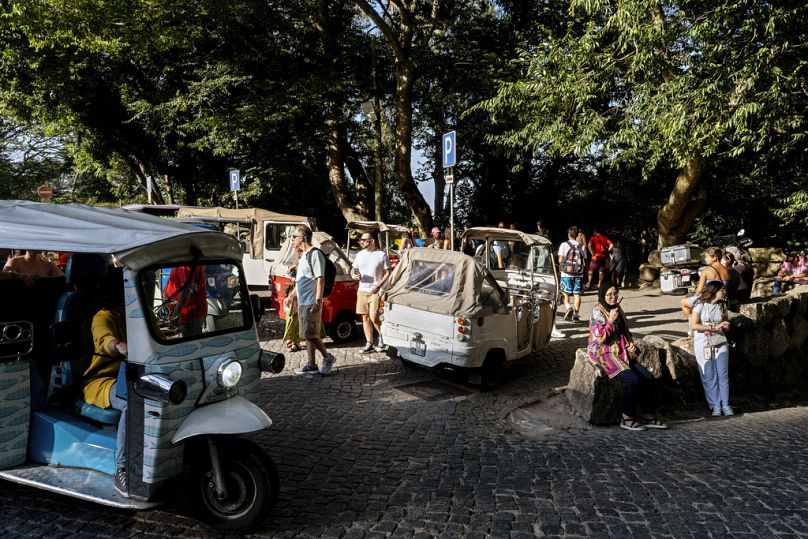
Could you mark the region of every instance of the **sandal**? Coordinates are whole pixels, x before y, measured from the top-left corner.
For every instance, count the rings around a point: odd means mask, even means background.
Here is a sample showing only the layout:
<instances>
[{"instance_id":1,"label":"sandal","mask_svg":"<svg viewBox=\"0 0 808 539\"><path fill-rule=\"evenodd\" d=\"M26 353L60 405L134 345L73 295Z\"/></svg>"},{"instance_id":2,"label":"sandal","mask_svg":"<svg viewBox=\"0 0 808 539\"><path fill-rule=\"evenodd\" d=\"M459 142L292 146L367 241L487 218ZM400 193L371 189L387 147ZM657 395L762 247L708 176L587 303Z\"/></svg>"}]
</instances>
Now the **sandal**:
<instances>
[{"instance_id":1,"label":"sandal","mask_svg":"<svg viewBox=\"0 0 808 539\"><path fill-rule=\"evenodd\" d=\"M622 418L619 427L626 430L637 431L643 431L647 428L640 422L633 418Z\"/></svg>"},{"instance_id":2,"label":"sandal","mask_svg":"<svg viewBox=\"0 0 808 539\"><path fill-rule=\"evenodd\" d=\"M669 429L668 425L663 422L655 417L650 417L652 418L643 419L645 428L662 429Z\"/></svg>"},{"instance_id":3,"label":"sandal","mask_svg":"<svg viewBox=\"0 0 808 539\"><path fill-rule=\"evenodd\" d=\"M287 348L290 353L299 351L302 349L299 344L293 341L287 341L286 344Z\"/></svg>"}]
</instances>

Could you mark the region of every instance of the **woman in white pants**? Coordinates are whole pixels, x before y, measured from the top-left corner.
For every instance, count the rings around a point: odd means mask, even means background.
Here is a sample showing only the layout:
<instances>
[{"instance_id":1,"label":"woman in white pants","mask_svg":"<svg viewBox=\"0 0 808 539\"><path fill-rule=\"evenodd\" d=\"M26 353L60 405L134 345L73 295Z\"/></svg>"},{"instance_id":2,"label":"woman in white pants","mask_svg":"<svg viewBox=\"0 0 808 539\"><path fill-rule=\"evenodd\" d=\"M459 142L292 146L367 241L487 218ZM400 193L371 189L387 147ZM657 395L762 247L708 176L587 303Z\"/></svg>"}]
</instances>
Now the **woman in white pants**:
<instances>
[{"instance_id":1,"label":"woman in white pants","mask_svg":"<svg viewBox=\"0 0 808 539\"><path fill-rule=\"evenodd\" d=\"M690 326L694 333L694 348L705 396L711 411L712 416L733 415L733 411L729 404L729 380L728 376L729 348L726 333L730 328L725 301L726 291L722 281L711 281L704 286L699 300L695 303L690 319Z\"/></svg>"}]
</instances>

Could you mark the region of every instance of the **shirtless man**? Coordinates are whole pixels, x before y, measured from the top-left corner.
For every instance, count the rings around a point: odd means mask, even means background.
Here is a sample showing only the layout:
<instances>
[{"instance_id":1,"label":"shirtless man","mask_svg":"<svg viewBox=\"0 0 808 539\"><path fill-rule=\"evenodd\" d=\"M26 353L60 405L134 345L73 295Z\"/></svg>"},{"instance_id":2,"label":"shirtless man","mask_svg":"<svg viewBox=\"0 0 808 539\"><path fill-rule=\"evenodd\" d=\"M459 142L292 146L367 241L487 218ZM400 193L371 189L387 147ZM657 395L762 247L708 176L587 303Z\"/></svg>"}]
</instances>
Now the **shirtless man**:
<instances>
[{"instance_id":1,"label":"shirtless man","mask_svg":"<svg viewBox=\"0 0 808 539\"><path fill-rule=\"evenodd\" d=\"M27 250L24 255L14 257L8 260L4 266L3 271L14 272L18 274L28 275L35 278L42 277L63 276L64 274L56 265L42 257L41 251L35 251Z\"/></svg>"}]
</instances>

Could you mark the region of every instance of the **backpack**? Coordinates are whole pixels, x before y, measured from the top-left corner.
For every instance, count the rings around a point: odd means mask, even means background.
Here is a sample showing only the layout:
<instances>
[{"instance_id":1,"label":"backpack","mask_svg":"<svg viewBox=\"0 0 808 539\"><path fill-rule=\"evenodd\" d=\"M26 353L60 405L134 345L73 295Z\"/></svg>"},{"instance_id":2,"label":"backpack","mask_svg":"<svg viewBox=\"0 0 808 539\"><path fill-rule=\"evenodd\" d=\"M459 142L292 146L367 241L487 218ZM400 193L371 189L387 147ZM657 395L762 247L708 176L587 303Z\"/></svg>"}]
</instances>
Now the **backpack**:
<instances>
[{"instance_id":1,"label":"backpack","mask_svg":"<svg viewBox=\"0 0 808 539\"><path fill-rule=\"evenodd\" d=\"M314 247L308 252L311 253L316 250L322 253L325 259L324 274L324 280L325 282L323 294L324 298L329 296L333 289L336 276L336 267L332 260L321 250L316 247ZM310 267L312 267L310 255L307 255L307 260Z\"/></svg>"},{"instance_id":2,"label":"backpack","mask_svg":"<svg viewBox=\"0 0 808 539\"><path fill-rule=\"evenodd\" d=\"M572 275L582 275L584 270L583 265L583 255L581 251L580 245L576 245L568 241L569 249L565 256L564 263L562 270L565 273Z\"/></svg>"}]
</instances>

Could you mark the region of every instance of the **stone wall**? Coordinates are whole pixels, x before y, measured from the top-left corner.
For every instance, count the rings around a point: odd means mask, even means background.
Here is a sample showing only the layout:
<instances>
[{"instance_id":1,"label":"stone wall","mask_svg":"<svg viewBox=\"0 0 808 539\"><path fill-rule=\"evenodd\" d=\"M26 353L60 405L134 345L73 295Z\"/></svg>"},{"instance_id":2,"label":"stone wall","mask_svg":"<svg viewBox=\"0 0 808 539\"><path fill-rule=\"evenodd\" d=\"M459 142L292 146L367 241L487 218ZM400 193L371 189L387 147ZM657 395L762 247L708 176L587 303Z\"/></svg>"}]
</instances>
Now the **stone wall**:
<instances>
[{"instance_id":1,"label":"stone wall","mask_svg":"<svg viewBox=\"0 0 808 539\"><path fill-rule=\"evenodd\" d=\"M803 285L777 297L758 298L741 305L738 313L730 313L731 330L728 336L733 345L730 350L730 385L732 395L747 394L773 393L804 387L808 378L808 285ZM639 361L658 379L658 399L662 404L674 405L697 401L704 402L693 346L693 338L683 338L670 342L656 336L648 336L636 343L640 351ZM579 415L593 424L607 424L617 422L620 414L619 404L622 388L618 382L599 376L588 360L586 349L578 349L566 393L568 400Z\"/></svg>"}]
</instances>

